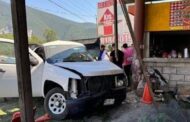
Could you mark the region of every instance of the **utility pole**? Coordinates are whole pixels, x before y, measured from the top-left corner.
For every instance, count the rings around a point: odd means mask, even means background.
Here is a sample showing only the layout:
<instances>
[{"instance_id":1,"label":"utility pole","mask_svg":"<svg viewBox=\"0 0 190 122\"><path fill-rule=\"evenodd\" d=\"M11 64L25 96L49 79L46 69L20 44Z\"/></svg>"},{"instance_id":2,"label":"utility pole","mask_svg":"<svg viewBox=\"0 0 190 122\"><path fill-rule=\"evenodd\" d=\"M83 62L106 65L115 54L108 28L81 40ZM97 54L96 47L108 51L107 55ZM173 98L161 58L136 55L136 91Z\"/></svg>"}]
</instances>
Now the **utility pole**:
<instances>
[{"instance_id":1,"label":"utility pole","mask_svg":"<svg viewBox=\"0 0 190 122\"><path fill-rule=\"evenodd\" d=\"M135 0L135 13L134 24L135 22L134 27L134 31L136 39L136 41L140 42L139 43L141 58L143 58L143 51L144 43L143 45L144 33L144 20L145 16L144 18L145 14L145 0Z\"/></svg>"},{"instance_id":2,"label":"utility pole","mask_svg":"<svg viewBox=\"0 0 190 122\"><path fill-rule=\"evenodd\" d=\"M14 35L14 42L16 61L17 74L18 86L19 96L19 100L21 111L21 121L24 122L34 122L34 117L32 99L32 95L31 80L30 67L29 56L28 43L27 28L26 15L25 0L11 0L12 19Z\"/></svg>"},{"instance_id":3,"label":"utility pole","mask_svg":"<svg viewBox=\"0 0 190 122\"><path fill-rule=\"evenodd\" d=\"M118 60L118 20L117 7L117 0L114 0L114 4L113 2L114 6L113 4L114 12L114 34L115 48L115 55L117 62Z\"/></svg>"},{"instance_id":4,"label":"utility pole","mask_svg":"<svg viewBox=\"0 0 190 122\"><path fill-rule=\"evenodd\" d=\"M128 11L124 2L124 0L118 0L120 1L122 10L125 17L126 22L130 32L131 36L134 46L137 56L138 60L139 60L141 69L142 69L142 72L147 83L149 87L150 93L151 91L151 95L153 98L153 95L154 97L153 92L151 88L151 84L148 76L147 75L145 66L143 64L143 60L142 60L140 51L139 46L139 41L136 40L135 34L132 27L130 19L128 13Z\"/></svg>"}]
</instances>

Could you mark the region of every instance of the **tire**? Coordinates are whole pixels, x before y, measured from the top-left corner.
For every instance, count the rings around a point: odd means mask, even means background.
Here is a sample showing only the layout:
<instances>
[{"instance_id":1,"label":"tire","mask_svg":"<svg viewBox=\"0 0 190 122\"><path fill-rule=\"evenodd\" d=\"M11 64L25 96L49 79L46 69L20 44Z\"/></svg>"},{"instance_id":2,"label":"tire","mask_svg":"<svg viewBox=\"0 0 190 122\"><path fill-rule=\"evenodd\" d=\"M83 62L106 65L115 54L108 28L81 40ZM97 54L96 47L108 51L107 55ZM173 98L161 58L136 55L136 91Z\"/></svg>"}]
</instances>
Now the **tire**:
<instances>
[{"instance_id":1,"label":"tire","mask_svg":"<svg viewBox=\"0 0 190 122\"><path fill-rule=\"evenodd\" d=\"M44 104L44 108L47 113L54 119L58 120L62 120L66 118L68 114L68 110L66 101L67 97L67 94L62 90L64 89L58 88L54 88L49 91L48 92L45 97Z\"/></svg>"}]
</instances>

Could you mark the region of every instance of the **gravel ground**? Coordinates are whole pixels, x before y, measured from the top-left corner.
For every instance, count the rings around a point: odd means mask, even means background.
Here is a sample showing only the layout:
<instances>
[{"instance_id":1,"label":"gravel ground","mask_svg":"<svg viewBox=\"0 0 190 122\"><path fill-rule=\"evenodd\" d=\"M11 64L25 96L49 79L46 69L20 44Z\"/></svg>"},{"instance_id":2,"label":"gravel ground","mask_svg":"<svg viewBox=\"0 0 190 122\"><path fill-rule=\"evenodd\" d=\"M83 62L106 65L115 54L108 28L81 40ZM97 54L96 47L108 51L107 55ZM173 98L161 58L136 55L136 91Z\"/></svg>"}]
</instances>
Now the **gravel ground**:
<instances>
[{"instance_id":1,"label":"gravel ground","mask_svg":"<svg viewBox=\"0 0 190 122\"><path fill-rule=\"evenodd\" d=\"M160 103L155 104L157 105L149 105L141 103L139 98L136 96L134 92L131 92L127 94L127 99L119 106L105 106L101 108L97 108L94 112L90 112L84 116L79 118L67 118L69 119L62 121L65 122L153 122L151 121L158 122L190 122L190 109L186 109L189 108L186 104L183 104L183 106L179 106L179 104L174 100L170 100L170 102L166 104ZM9 99L8 102L4 102L3 99L0 99L0 108L8 114L4 116L0 116L0 122L10 122L12 114L12 113L8 112L8 110L19 107L18 104L18 99ZM34 101L34 105L38 106L37 107L36 117L40 116L44 114L43 105L43 99L41 98L35 98ZM53 121L53 120L49 122L59 122L57 121Z\"/></svg>"}]
</instances>

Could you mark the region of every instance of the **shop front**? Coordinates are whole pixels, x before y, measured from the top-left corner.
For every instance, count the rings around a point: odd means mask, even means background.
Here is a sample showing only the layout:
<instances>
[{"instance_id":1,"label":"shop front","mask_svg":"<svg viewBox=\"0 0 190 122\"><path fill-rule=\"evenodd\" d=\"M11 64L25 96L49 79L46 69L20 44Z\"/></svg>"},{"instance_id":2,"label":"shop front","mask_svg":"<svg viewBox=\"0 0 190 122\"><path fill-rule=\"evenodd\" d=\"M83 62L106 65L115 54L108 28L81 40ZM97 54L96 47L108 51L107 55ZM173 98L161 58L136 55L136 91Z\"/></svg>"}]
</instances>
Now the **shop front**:
<instances>
[{"instance_id":1,"label":"shop front","mask_svg":"<svg viewBox=\"0 0 190 122\"><path fill-rule=\"evenodd\" d=\"M144 51L144 62L148 68L154 68L158 69L169 82L171 87L178 85L190 85L190 1L186 1L182 1L153 3L146 4L145 15L145 28Z\"/></svg>"}]
</instances>

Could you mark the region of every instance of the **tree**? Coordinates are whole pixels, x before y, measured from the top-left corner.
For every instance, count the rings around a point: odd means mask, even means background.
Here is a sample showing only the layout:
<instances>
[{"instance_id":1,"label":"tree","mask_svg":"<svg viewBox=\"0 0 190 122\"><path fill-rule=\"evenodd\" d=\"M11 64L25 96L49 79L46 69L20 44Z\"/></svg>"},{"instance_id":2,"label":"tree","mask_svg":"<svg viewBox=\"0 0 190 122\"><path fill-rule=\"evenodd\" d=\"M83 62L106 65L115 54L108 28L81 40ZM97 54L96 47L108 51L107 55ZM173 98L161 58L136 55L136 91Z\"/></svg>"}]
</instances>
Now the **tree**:
<instances>
[{"instance_id":1,"label":"tree","mask_svg":"<svg viewBox=\"0 0 190 122\"><path fill-rule=\"evenodd\" d=\"M45 41L41 39L36 36L32 35L32 36L29 40L29 44L41 44L45 42Z\"/></svg>"},{"instance_id":2,"label":"tree","mask_svg":"<svg viewBox=\"0 0 190 122\"><path fill-rule=\"evenodd\" d=\"M43 34L44 37L47 43L48 42L53 41L57 39L57 36L55 31L51 29L45 29L44 33Z\"/></svg>"},{"instance_id":3,"label":"tree","mask_svg":"<svg viewBox=\"0 0 190 122\"><path fill-rule=\"evenodd\" d=\"M29 38L29 44L41 44L45 42L45 41L34 35L31 36L33 37ZM0 38L10 39L14 39L13 36L13 34L0 34Z\"/></svg>"},{"instance_id":4,"label":"tree","mask_svg":"<svg viewBox=\"0 0 190 122\"><path fill-rule=\"evenodd\" d=\"M0 34L0 38L13 39L13 34Z\"/></svg>"}]
</instances>

